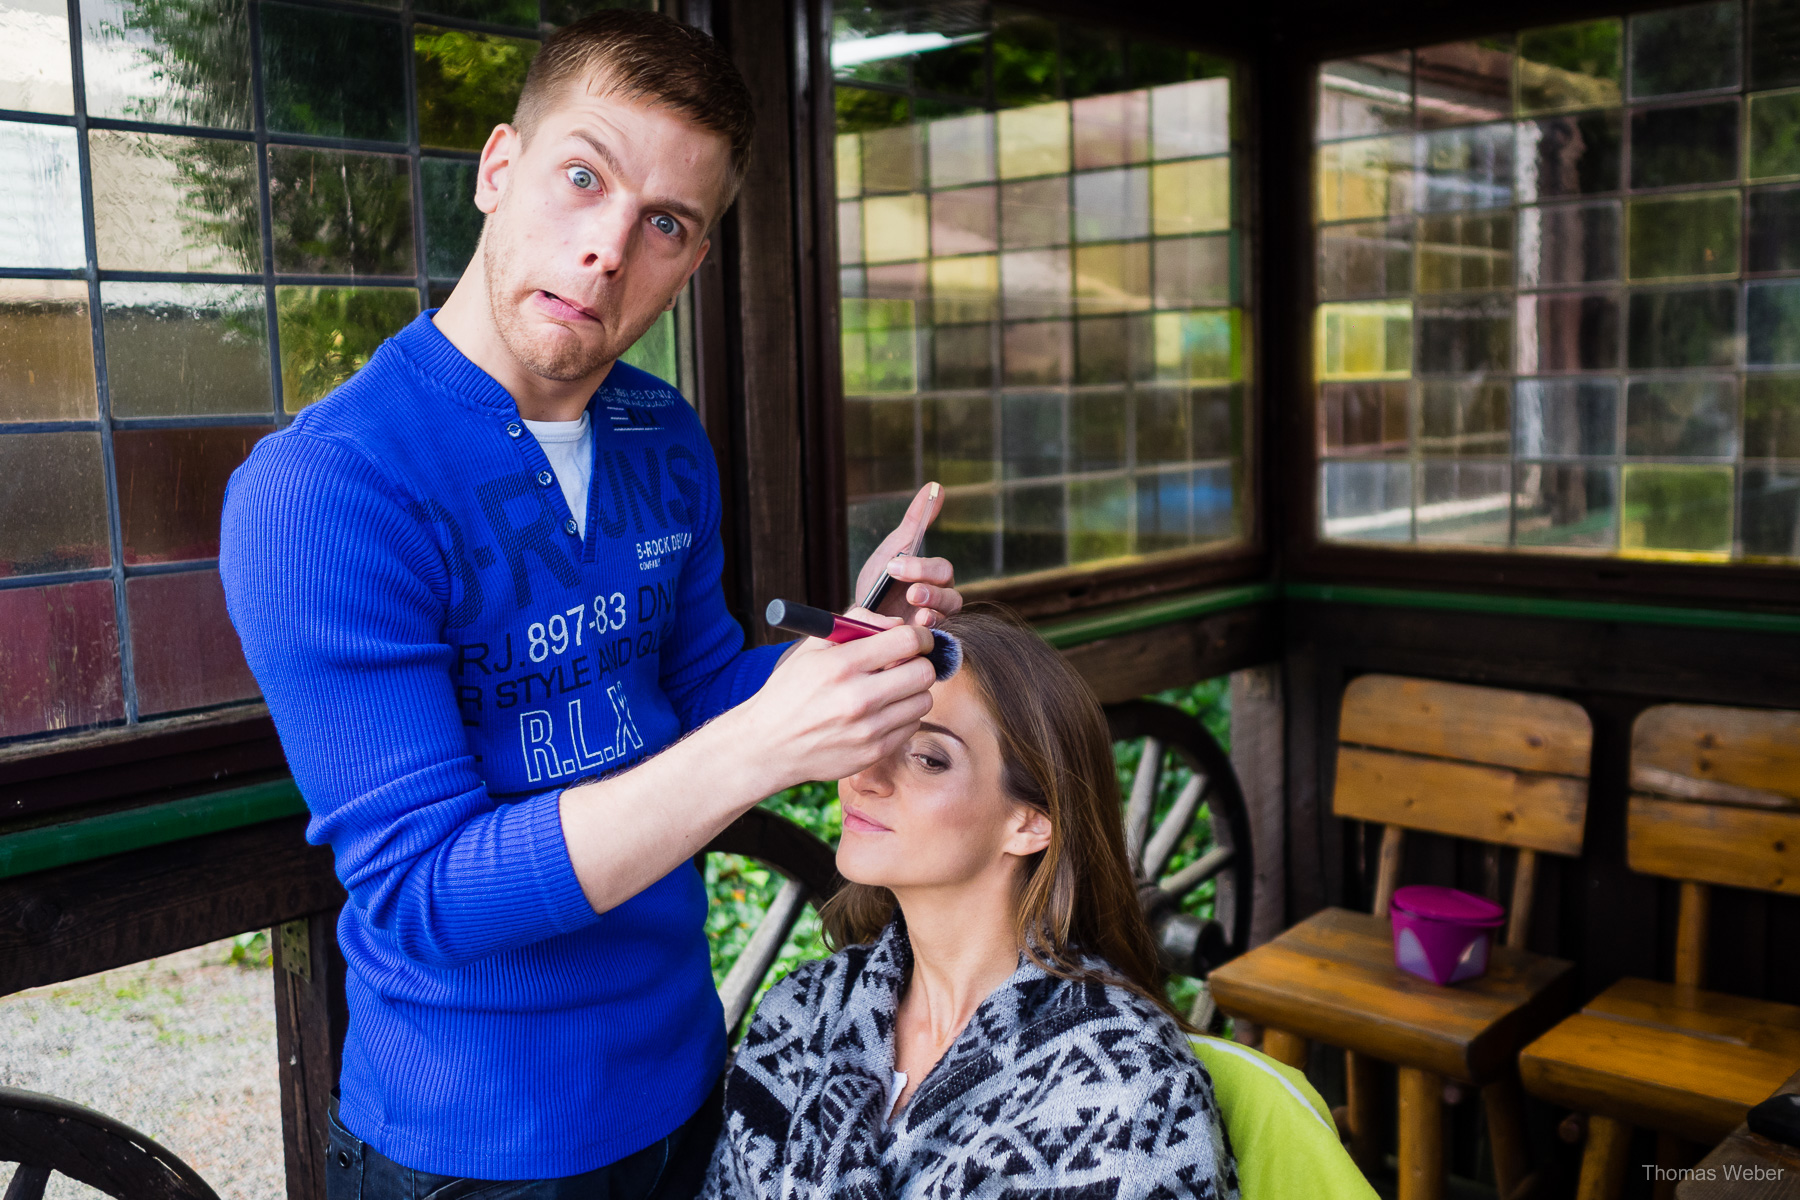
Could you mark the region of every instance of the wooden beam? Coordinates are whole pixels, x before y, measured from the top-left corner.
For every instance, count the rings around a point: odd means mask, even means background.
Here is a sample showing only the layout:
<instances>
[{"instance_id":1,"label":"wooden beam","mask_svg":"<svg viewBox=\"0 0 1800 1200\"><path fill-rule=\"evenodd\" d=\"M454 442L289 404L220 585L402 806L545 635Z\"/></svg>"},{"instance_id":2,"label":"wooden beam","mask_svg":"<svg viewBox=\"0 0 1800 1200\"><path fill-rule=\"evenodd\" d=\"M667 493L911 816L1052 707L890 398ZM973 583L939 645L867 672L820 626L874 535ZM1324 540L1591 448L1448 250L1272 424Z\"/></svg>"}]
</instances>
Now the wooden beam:
<instances>
[{"instance_id":1,"label":"wooden beam","mask_svg":"<svg viewBox=\"0 0 1800 1200\"><path fill-rule=\"evenodd\" d=\"M340 1075L343 1044L348 1022L345 994L345 963L336 937L337 909L297 919L271 930L278 1061L288 1200L325 1200L329 1102Z\"/></svg>"},{"instance_id":2,"label":"wooden beam","mask_svg":"<svg viewBox=\"0 0 1800 1200\"><path fill-rule=\"evenodd\" d=\"M1278 616L1273 605L1257 605L1089 642L1064 650L1065 656L1094 690L1101 703L1113 703L1277 660L1280 655Z\"/></svg>"}]
</instances>

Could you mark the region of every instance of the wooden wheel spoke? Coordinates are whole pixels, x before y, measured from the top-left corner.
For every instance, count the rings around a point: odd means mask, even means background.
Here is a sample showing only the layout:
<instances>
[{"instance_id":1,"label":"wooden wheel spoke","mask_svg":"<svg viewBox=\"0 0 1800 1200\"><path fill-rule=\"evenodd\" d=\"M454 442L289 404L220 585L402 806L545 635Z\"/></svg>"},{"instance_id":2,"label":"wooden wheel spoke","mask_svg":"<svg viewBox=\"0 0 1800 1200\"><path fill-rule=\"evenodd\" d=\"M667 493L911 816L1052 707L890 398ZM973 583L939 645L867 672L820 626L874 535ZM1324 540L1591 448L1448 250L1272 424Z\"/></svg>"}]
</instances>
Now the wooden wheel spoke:
<instances>
[{"instance_id":1,"label":"wooden wheel spoke","mask_svg":"<svg viewBox=\"0 0 1800 1200\"><path fill-rule=\"evenodd\" d=\"M1182 896L1218 874L1236 859L1236 849L1229 846L1217 846L1195 861L1162 881L1159 885L1162 890L1176 897Z\"/></svg>"},{"instance_id":2,"label":"wooden wheel spoke","mask_svg":"<svg viewBox=\"0 0 1800 1200\"><path fill-rule=\"evenodd\" d=\"M1142 877L1148 881L1160 876L1181 840L1186 834L1206 789L1207 780L1203 774L1195 773L1183 788L1163 821L1156 829L1143 852Z\"/></svg>"},{"instance_id":3,"label":"wooden wheel spoke","mask_svg":"<svg viewBox=\"0 0 1800 1200\"><path fill-rule=\"evenodd\" d=\"M49 1168L30 1164L21 1164L16 1170L12 1180L6 1191L4 1200L42 1200L51 1172Z\"/></svg>"},{"instance_id":4,"label":"wooden wheel spoke","mask_svg":"<svg viewBox=\"0 0 1800 1200\"><path fill-rule=\"evenodd\" d=\"M1156 737L1144 737L1142 753L1130 792L1125 818L1125 829L1128 858L1135 863L1140 863L1160 784L1164 749L1164 743Z\"/></svg>"},{"instance_id":5,"label":"wooden wheel spoke","mask_svg":"<svg viewBox=\"0 0 1800 1200\"><path fill-rule=\"evenodd\" d=\"M732 966L719 989L728 1035L736 1030L745 1017L760 986L798 920L808 897L806 886L795 879L786 879L765 916Z\"/></svg>"}]
</instances>

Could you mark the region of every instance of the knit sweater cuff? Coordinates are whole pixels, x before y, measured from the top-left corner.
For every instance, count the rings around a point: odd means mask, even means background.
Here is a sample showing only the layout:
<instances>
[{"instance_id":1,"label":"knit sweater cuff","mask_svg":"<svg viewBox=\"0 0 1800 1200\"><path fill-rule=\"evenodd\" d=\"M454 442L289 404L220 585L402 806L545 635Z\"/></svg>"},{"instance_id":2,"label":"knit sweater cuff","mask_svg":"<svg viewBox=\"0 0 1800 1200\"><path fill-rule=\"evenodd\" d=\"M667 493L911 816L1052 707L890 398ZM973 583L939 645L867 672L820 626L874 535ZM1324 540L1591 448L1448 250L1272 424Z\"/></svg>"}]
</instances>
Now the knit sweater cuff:
<instances>
[{"instance_id":1,"label":"knit sweater cuff","mask_svg":"<svg viewBox=\"0 0 1800 1200\"><path fill-rule=\"evenodd\" d=\"M560 819L560 792L551 792L520 802L526 808L524 825L528 836L527 844L533 860L534 872L546 910L560 932L567 933L593 923L598 917L582 890L570 858Z\"/></svg>"}]
</instances>

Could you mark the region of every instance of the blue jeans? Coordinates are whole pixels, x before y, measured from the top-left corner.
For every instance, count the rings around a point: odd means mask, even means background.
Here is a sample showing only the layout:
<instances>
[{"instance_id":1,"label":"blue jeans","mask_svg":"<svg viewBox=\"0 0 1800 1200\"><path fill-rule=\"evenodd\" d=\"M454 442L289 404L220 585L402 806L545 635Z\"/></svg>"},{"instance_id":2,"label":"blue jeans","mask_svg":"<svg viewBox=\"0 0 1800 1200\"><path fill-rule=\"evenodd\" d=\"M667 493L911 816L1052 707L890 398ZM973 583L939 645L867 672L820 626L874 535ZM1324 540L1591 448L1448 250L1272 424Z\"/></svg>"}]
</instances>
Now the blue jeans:
<instances>
[{"instance_id":1,"label":"blue jeans","mask_svg":"<svg viewBox=\"0 0 1800 1200\"><path fill-rule=\"evenodd\" d=\"M699 1192L722 1120L722 1089L717 1087L693 1117L668 1136L616 1162L579 1175L540 1180L490 1181L439 1175L402 1166L351 1134L339 1121L335 1097L330 1104L326 1200L690 1200Z\"/></svg>"}]
</instances>

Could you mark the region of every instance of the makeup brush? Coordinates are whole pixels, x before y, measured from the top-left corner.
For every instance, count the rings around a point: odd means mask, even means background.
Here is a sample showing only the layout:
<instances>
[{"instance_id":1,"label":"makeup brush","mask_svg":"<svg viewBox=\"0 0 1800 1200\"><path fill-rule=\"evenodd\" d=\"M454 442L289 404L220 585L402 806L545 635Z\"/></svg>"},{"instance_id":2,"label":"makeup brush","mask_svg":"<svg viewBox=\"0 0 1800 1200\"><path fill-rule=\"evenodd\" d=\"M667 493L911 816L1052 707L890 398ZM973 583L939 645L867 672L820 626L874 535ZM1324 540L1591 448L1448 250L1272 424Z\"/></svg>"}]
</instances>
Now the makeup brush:
<instances>
[{"instance_id":1,"label":"makeup brush","mask_svg":"<svg viewBox=\"0 0 1800 1200\"><path fill-rule=\"evenodd\" d=\"M814 607L775 599L766 607L765 620L770 626L806 636L816 637L834 643L845 643L883 632L880 627ZM942 682L956 674L962 663L962 645L953 635L932 628L933 648L926 656L933 666L937 681Z\"/></svg>"}]
</instances>

